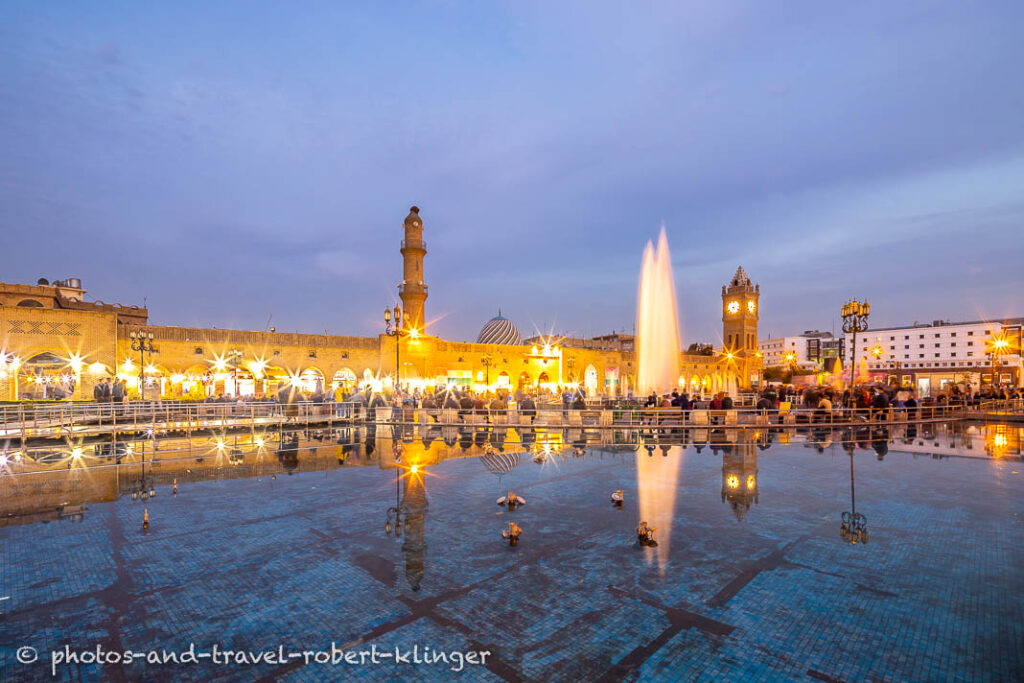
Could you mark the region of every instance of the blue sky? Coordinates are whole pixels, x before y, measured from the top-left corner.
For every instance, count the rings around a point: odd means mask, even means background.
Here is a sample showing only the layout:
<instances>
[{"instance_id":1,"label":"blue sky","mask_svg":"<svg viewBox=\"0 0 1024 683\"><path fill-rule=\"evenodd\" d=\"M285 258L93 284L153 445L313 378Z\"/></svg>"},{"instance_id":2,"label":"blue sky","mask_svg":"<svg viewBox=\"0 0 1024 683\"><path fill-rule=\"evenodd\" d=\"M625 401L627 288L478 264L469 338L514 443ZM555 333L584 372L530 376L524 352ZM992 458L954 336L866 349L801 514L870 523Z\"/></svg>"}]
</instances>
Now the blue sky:
<instances>
[{"instance_id":1,"label":"blue sky","mask_svg":"<svg viewBox=\"0 0 1024 683\"><path fill-rule=\"evenodd\" d=\"M665 222L672 251L684 341L719 340L721 287L740 263L762 287L762 337L833 326L840 304L853 295L871 299L874 325L1022 315L1024 231L1024 99L1024 2L533 2L241 3L2 2L0 18L0 281L78 276L98 300L149 304L153 323L264 329L270 316L278 330L376 335L400 275L401 223L411 203L421 206L427 243L428 314L440 336L469 340L499 307L525 332L601 333L633 326L638 270L644 245Z\"/></svg>"}]
</instances>

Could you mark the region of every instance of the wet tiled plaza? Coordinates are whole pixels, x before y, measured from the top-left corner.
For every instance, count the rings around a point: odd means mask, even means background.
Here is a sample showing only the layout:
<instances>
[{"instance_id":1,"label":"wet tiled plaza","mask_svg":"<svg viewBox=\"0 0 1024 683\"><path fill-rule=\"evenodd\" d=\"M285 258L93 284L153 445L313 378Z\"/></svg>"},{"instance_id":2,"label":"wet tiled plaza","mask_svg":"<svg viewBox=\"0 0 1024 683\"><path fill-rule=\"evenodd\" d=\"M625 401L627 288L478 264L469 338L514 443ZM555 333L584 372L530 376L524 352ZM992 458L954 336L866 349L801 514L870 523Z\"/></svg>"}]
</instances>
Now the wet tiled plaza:
<instances>
[{"instance_id":1,"label":"wet tiled plaza","mask_svg":"<svg viewBox=\"0 0 1024 683\"><path fill-rule=\"evenodd\" d=\"M491 652L485 664L467 665L458 673L445 663L322 664L297 657L275 664L77 664L57 666L57 679L90 680L149 678L244 680L400 679L405 680L1020 680L1024 674L1024 527L1024 462L980 455L937 458L890 449L881 460L872 449L856 449L853 461L856 510L867 518L869 540L851 545L840 536L841 513L851 510L851 457L836 442L819 449L776 443L767 448L733 444L720 448L588 449L535 460L529 454L449 459L412 474L405 468L351 467L237 478L214 476L172 489L164 483L150 501L91 502L81 521L8 525L0 530L0 680L50 679L52 650L186 650L193 642L197 649L313 651L331 648ZM641 514L655 521L658 548L638 547L635 530ZM528 501L512 513L494 502L511 489ZM511 548L500 535L510 519L524 529L519 545ZM400 507L401 537L386 530L390 507ZM20 665L15 656L24 645L36 649L38 662ZM625 492L623 509L611 507L608 495L618 488ZM150 528L142 530L143 509L149 509Z\"/></svg>"}]
</instances>

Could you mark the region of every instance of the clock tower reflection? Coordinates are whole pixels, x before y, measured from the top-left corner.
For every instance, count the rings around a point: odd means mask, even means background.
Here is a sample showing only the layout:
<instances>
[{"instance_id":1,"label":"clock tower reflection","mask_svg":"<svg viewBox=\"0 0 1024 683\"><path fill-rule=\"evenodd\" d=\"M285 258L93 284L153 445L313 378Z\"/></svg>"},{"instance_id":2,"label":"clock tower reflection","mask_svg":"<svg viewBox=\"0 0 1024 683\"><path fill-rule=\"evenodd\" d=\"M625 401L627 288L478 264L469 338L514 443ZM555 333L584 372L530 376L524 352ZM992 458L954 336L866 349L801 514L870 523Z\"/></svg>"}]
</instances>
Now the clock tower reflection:
<instances>
[{"instance_id":1,"label":"clock tower reflection","mask_svg":"<svg viewBox=\"0 0 1024 683\"><path fill-rule=\"evenodd\" d=\"M722 479L722 487L721 498L723 503L728 502L738 521L742 520L751 507L759 502L759 493L757 459L757 451L754 435L745 429L736 433L737 439L735 444L723 452Z\"/></svg>"}]
</instances>

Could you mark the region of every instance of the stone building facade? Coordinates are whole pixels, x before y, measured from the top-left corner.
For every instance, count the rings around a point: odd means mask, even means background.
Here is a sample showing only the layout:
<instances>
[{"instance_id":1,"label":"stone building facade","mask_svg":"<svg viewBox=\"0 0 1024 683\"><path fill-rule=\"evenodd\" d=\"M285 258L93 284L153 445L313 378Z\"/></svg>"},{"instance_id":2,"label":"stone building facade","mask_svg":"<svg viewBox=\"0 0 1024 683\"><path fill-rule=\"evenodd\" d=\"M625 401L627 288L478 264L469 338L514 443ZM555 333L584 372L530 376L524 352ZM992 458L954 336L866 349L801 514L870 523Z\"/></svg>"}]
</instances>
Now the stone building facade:
<instances>
[{"instance_id":1,"label":"stone building facade","mask_svg":"<svg viewBox=\"0 0 1024 683\"><path fill-rule=\"evenodd\" d=\"M631 346L553 339L543 343L511 344L455 342L431 336L422 330L427 286L422 276L426 251L419 211L415 207L404 221L403 280L399 292L406 308L401 335L364 337L195 328L147 325L148 313L145 308L83 302L85 291L77 279L33 286L0 284L0 400L55 399L91 400L95 384L110 376L126 381L130 396L138 396L141 384L147 398L195 399L219 395L270 395L289 383L309 393L350 391L369 382L376 389L390 389L396 372L402 385L411 389L449 384L494 389L556 390L567 385L578 386L590 394L625 395L635 387L636 358ZM723 292L723 339L754 340L728 346L715 356L681 354L679 384L691 393L747 389L756 378L760 360L749 350L756 347L759 290L740 269ZM133 351L131 332L153 334L153 353ZM728 307L741 299L742 305L736 316ZM400 345L396 366L396 342Z\"/></svg>"}]
</instances>

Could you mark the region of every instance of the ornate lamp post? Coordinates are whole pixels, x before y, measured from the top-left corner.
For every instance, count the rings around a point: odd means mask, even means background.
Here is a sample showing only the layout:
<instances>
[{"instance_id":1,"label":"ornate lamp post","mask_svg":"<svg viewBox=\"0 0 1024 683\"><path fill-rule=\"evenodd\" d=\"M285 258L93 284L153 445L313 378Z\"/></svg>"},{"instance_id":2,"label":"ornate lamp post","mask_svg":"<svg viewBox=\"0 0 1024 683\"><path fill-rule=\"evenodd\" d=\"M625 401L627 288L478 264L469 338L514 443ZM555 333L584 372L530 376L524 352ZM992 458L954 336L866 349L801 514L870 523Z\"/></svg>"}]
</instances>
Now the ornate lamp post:
<instances>
[{"instance_id":1,"label":"ornate lamp post","mask_svg":"<svg viewBox=\"0 0 1024 683\"><path fill-rule=\"evenodd\" d=\"M396 396L399 388L400 364L400 344L402 317L402 312L400 306L396 304L393 310L393 325L392 322L392 310L386 307L384 316L386 327L385 334L396 338L396 362L395 366L396 370L394 387Z\"/></svg>"},{"instance_id":2,"label":"ornate lamp post","mask_svg":"<svg viewBox=\"0 0 1024 683\"><path fill-rule=\"evenodd\" d=\"M489 379L489 369L493 362L493 358L489 354L485 354L481 359L481 363L485 368L485 384L488 388L490 384Z\"/></svg>"},{"instance_id":3,"label":"ornate lamp post","mask_svg":"<svg viewBox=\"0 0 1024 683\"><path fill-rule=\"evenodd\" d=\"M851 374L850 386L851 390L855 387L856 377L856 336L858 332L865 332L868 328L868 319L870 312L870 304L866 301L853 300L843 305L841 311L844 333L852 333Z\"/></svg>"},{"instance_id":4,"label":"ornate lamp post","mask_svg":"<svg viewBox=\"0 0 1024 683\"><path fill-rule=\"evenodd\" d=\"M851 544L868 543L868 531L866 518L863 514L856 512L855 503L854 460L853 452L850 452L851 500L851 511L843 511L841 520L840 535L843 540Z\"/></svg>"},{"instance_id":5,"label":"ornate lamp post","mask_svg":"<svg viewBox=\"0 0 1024 683\"><path fill-rule=\"evenodd\" d=\"M153 345L154 334L141 328L138 332L134 331L130 331L131 346L132 350L140 352L139 391L141 400L145 400L145 355L148 351L151 354L156 352Z\"/></svg>"},{"instance_id":6,"label":"ornate lamp post","mask_svg":"<svg viewBox=\"0 0 1024 683\"><path fill-rule=\"evenodd\" d=\"M396 483L396 497L395 506L389 507L387 511L387 517L385 527L385 531L388 536L394 535L395 538L400 538L402 533L403 519L405 512L401 504L400 497L400 467L395 468L396 475L395 479Z\"/></svg>"},{"instance_id":7,"label":"ornate lamp post","mask_svg":"<svg viewBox=\"0 0 1024 683\"><path fill-rule=\"evenodd\" d=\"M575 368L576 360L573 356L567 359L567 364L569 371L569 382L571 383L575 381L574 366Z\"/></svg>"},{"instance_id":8,"label":"ornate lamp post","mask_svg":"<svg viewBox=\"0 0 1024 683\"><path fill-rule=\"evenodd\" d=\"M243 357L243 352L237 349L231 349L227 354L230 359L232 370L232 375L234 395L236 399L240 397L240 390L238 384L238 379L237 372L240 366L242 355Z\"/></svg>"}]
</instances>

